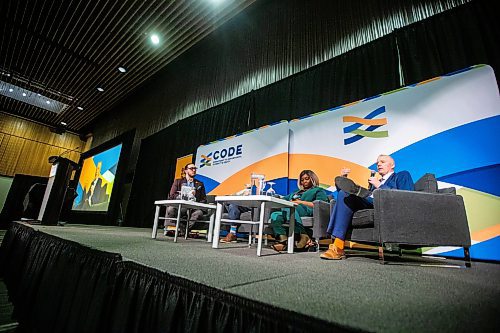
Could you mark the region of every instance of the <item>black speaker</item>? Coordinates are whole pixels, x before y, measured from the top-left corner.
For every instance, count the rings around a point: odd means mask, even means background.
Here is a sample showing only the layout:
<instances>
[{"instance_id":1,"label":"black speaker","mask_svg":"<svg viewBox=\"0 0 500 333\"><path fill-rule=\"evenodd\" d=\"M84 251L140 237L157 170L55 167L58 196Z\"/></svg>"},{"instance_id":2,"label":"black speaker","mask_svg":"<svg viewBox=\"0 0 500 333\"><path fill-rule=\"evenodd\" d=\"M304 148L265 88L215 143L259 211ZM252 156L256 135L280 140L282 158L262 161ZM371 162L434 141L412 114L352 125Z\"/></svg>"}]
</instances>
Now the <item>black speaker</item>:
<instances>
[{"instance_id":1,"label":"black speaker","mask_svg":"<svg viewBox=\"0 0 500 333\"><path fill-rule=\"evenodd\" d=\"M24 210L22 216L23 218L32 219L36 219L38 216L46 188L46 184L38 183L34 183L31 187L25 197L24 204L23 202Z\"/></svg>"},{"instance_id":2,"label":"black speaker","mask_svg":"<svg viewBox=\"0 0 500 333\"><path fill-rule=\"evenodd\" d=\"M27 195L33 185L38 183L43 185L47 184L48 178L28 175L16 174L14 178L9 191L1 213L0 214L0 229L7 229L10 225L12 221L19 220L22 218L25 210L24 203Z\"/></svg>"}]
</instances>

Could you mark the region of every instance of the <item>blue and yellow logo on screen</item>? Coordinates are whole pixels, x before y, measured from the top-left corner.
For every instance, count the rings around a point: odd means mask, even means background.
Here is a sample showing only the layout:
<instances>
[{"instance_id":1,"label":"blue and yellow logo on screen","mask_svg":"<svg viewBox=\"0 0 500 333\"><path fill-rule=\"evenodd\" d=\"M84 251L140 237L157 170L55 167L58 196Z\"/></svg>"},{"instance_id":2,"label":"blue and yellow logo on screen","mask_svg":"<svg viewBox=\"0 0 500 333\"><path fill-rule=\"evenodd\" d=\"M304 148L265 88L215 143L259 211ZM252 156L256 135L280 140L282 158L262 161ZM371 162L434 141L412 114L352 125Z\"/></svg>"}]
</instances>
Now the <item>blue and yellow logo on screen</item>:
<instances>
[{"instance_id":1,"label":"blue and yellow logo on screen","mask_svg":"<svg viewBox=\"0 0 500 333\"><path fill-rule=\"evenodd\" d=\"M200 168L231 162L229 161L242 157L243 151L243 144L238 145L229 147L218 150L213 151L205 155L201 153Z\"/></svg>"}]
</instances>

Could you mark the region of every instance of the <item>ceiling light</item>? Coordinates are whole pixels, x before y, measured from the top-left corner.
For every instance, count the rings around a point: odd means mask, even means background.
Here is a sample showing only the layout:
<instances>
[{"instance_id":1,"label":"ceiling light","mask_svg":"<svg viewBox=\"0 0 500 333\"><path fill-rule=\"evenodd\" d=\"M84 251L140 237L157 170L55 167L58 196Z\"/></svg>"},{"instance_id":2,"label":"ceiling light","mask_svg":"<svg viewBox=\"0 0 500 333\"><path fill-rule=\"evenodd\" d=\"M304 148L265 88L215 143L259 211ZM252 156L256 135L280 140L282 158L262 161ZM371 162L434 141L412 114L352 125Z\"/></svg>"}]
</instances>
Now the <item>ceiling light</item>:
<instances>
[{"instance_id":1,"label":"ceiling light","mask_svg":"<svg viewBox=\"0 0 500 333\"><path fill-rule=\"evenodd\" d=\"M83 107L79 106L76 108L81 111L83 110Z\"/></svg>"},{"instance_id":2,"label":"ceiling light","mask_svg":"<svg viewBox=\"0 0 500 333\"><path fill-rule=\"evenodd\" d=\"M34 106L42 109L56 113L59 113L67 109L69 106L51 97L45 96L35 92L7 82L0 80L0 94L8 97Z\"/></svg>"},{"instance_id":3,"label":"ceiling light","mask_svg":"<svg viewBox=\"0 0 500 333\"><path fill-rule=\"evenodd\" d=\"M150 38L152 43L156 45L159 44L160 40L158 35L156 34L152 34Z\"/></svg>"},{"instance_id":4,"label":"ceiling light","mask_svg":"<svg viewBox=\"0 0 500 333\"><path fill-rule=\"evenodd\" d=\"M123 73L127 72L125 71L127 70L123 67L118 67L118 71L122 72Z\"/></svg>"},{"instance_id":5,"label":"ceiling light","mask_svg":"<svg viewBox=\"0 0 500 333\"><path fill-rule=\"evenodd\" d=\"M59 123L64 126L68 125L67 124L66 122L62 121Z\"/></svg>"},{"instance_id":6,"label":"ceiling light","mask_svg":"<svg viewBox=\"0 0 500 333\"><path fill-rule=\"evenodd\" d=\"M101 92L105 91L104 90L103 88L99 87L96 89Z\"/></svg>"}]
</instances>

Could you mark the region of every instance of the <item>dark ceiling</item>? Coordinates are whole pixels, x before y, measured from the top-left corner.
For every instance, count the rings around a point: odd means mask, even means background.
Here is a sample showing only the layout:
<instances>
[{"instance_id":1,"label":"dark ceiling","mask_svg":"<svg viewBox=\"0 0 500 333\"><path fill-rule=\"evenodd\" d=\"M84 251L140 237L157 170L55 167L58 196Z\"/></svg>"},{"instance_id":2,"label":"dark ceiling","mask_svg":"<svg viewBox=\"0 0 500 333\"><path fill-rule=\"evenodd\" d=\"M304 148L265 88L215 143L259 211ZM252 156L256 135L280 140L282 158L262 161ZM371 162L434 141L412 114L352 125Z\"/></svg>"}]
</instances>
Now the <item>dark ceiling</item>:
<instances>
[{"instance_id":1,"label":"dark ceiling","mask_svg":"<svg viewBox=\"0 0 500 333\"><path fill-rule=\"evenodd\" d=\"M85 1L75 0L52 1L48 0L1 0L0 5L0 111L54 127L65 126L67 130L80 134L100 114L109 110L135 88L222 24L249 6L254 0L122 0L118 1L92 0ZM162 40L156 47L152 44L150 38L156 32ZM119 66L126 68L125 74L118 70ZM105 90L100 93L98 86Z\"/></svg>"}]
</instances>

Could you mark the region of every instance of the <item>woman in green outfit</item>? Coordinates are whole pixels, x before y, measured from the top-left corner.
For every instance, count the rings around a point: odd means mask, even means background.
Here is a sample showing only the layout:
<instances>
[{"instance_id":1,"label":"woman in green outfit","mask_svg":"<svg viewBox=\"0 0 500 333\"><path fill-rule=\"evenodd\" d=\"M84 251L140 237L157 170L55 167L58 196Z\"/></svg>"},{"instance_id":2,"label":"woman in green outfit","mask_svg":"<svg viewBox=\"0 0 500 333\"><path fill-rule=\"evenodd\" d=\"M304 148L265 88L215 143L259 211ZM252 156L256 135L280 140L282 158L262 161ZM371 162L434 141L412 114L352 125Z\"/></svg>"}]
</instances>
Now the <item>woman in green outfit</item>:
<instances>
[{"instance_id":1,"label":"woman in green outfit","mask_svg":"<svg viewBox=\"0 0 500 333\"><path fill-rule=\"evenodd\" d=\"M296 204L294 218L295 216L295 233L300 235L300 239L297 244L296 248L303 249L309 247L312 242L305 229L302 223L301 217L309 216L313 216L313 201L318 200L328 201L326 193L323 189L319 187L319 178L312 170L303 170L300 174L298 181L298 190L282 198ZM277 251L284 251L287 247L287 232L283 226L283 224L289 221L290 215L290 210L285 208L280 211L271 213L270 219L274 233L278 242L271 247Z\"/></svg>"}]
</instances>

